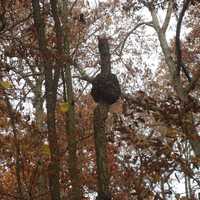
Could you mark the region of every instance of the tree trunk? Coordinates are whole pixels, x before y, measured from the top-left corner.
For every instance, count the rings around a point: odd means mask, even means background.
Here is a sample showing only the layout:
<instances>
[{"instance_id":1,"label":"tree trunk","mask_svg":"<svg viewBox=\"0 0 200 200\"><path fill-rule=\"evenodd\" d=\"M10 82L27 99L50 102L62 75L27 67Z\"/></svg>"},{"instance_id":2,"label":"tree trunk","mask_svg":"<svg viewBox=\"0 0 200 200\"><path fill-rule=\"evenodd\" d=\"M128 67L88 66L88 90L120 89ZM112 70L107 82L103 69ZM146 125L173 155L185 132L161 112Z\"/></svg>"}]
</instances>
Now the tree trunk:
<instances>
[{"instance_id":1,"label":"tree trunk","mask_svg":"<svg viewBox=\"0 0 200 200\"><path fill-rule=\"evenodd\" d=\"M34 103L35 113L36 125L39 130L43 129L42 128L43 122L44 109L43 108L44 99L43 97L42 86L43 78L42 76L35 80L36 82L35 86L33 90L34 96ZM38 136L40 137L42 136ZM37 138L39 139L41 138Z\"/></svg>"},{"instance_id":2,"label":"tree trunk","mask_svg":"<svg viewBox=\"0 0 200 200\"><path fill-rule=\"evenodd\" d=\"M162 199L165 200L166 200L165 187L164 183L165 185L164 179L165 178L161 177L161 183L160 181L161 189Z\"/></svg>"},{"instance_id":3,"label":"tree trunk","mask_svg":"<svg viewBox=\"0 0 200 200\"><path fill-rule=\"evenodd\" d=\"M68 137L68 165L69 173L71 181L72 189L70 195L70 199L73 200L81 200L82 198L82 194L80 182L80 169L78 166L77 145L77 137L75 123L76 125L75 118L75 109L74 94L72 80L71 68L71 64L72 63L68 62L67 63L62 66L64 66L63 81L64 85L64 89L66 88L66 92L64 91L64 101L69 104L69 109L67 113L66 114L66 133ZM63 8L61 12L62 17L63 29L64 45L62 51L66 53L65 57L69 59L70 57L70 45L68 33L69 33L68 20L69 15L68 14L68 7L67 3L63 0L58 3L62 3L61 8Z\"/></svg>"},{"instance_id":4,"label":"tree trunk","mask_svg":"<svg viewBox=\"0 0 200 200\"><path fill-rule=\"evenodd\" d=\"M96 107L94 111L94 138L95 142L96 158L97 167L98 181L98 200L109 200L111 199L109 187L109 175L108 171L107 154L106 148L107 144L106 137L106 130L105 132L106 123L107 115L108 117L109 106L105 104L99 103Z\"/></svg>"},{"instance_id":5,"label":"tree trunk","mask_svg":"<svg viewBox=\"0 0 200 200\"><path fill-rule=\"evenodd\" d=\"M186 92L185 88L184 88L179 75L178 76L177 69L176 60L174 60L172 53L168 45L166 38L165 32L169 23L170 18L170 14L167 14L164 22L162 27L160 26L159 21L154 8L150 7L149 8L152 18L153 26L158 36L158 37L161 47L163 54L164 54L166 63L169 69L172 84L177 95L181 101L183 106L183 108L189 104L190 102L189 94ZM193 114L191 111L184 111L182 117L182 121L184 134L186 135L194 152L196 156L200 156L200 142L199 137L194 125ZM172 2L169 1L168 12L169 13L171 13L172 7Z\"/></svg>"},{"instance_id":6,"label":"tree trunk","mask_svg":"<svg viewBox=\"0 0 200 200\"><path fill-rule=\"evenodd\" d=\"M42 89L42 83L44 78L45 77L41 76L34 80L36 81L35 86L33 89L34 97L33 103L34 101L35 115L35 119L38 132L33 135L33 140L37 147L41 149L42 148L44 144L43 141L43 135L44 111L43 107L44 99ZM42 159L42 151L40 150L38 153L38 178L36 186L37 187L37 191L39 196L42 194L47 193L48 189L47 180L46 174L44 172L45 168L44 167L44 163ZM40 198L42 200L47 197L45 196Z\"/></svg>"},{"instance_id":7,"label":"tree trunk","mask_svg":"<svg viewBox=\"0 0 200 200\"><path fill-rule=\"evenodd\" d=\"M106 126L106 121L108 114L109 109L109 105L105 103L101 102L99 102L94 110L94 139L95 143L96 159L97 168L98 182L97 187L98 185L98 195L97 199L100 200L111 200L111 195L109 187L110 182L110 178L108 168L107 152L106 149L107 149L106 132L105 128ZM106 76L111 73L111 69L110 56L109 48L108 39L104 37L100 38L99 36L99 43L98 45L100 54L101 72L102 76Z\"/></svg>"},{"instance_id":8,"label":"tree trunk","mask_svg":"<svg viewBox=\"0 0 200 200\"><path fill-rule=\"evenodd\" d=\"M66 114L66 131L68 138L68 148L69 156L68 160L70 177L71 178L72 190L70 197L71 200L78 200L82 199L82 195L80 183L80 170L78 166L77 147L77 138L75 124L75 110L74 97L73 93L72 82L71 71L70 66L67 66L66 69L65 76L66 80L67 92L67 102L69 105L69 109L67 113Z\"/></svg>"},{"instance_id":9,"label":"tree trunk","mask_svg":"<svg viewBox=\"0 0 200 200\"><path fill-rule=\"evenodd\" d=\"M19 200L24 200L24 193L22 185L21 174L21 164L22 164L20 160L20 145L18 137L18 132L15 123L15 113L13 113L11 104L10 103L9 99L6 93L4 95L5 97L7 106L10 119L11 123L11 126L13 131L14 141L13 140L15 151L15 172L17 183L17 195Z\"/></svg>"},{"instance_id":10,"label":"tree trunk","mask_svg":"<svg viewBox=\"0 0 200 200\"><path fill-rule=\"evenodd\" d=\"M41 55L42 61L42 66L44 66L45 84L46 101L47 117L48 138L50 153L51 160L49 166L49 186L52 200L60 200L60 192L59 173L60 169L59 160L59 149L57 140L58 140L56 131L55 116L56 101L58 81L59 79L60 70L58 67L54 67L52 63L50 63L48 56L48 51L45 34L45 26L42 15L41 14L40 8L40 4L39 0L32 0L33 12L33 16L36 29L37 33L37 37L39 45L39 50Z\"/></svg>"}]
</instances>

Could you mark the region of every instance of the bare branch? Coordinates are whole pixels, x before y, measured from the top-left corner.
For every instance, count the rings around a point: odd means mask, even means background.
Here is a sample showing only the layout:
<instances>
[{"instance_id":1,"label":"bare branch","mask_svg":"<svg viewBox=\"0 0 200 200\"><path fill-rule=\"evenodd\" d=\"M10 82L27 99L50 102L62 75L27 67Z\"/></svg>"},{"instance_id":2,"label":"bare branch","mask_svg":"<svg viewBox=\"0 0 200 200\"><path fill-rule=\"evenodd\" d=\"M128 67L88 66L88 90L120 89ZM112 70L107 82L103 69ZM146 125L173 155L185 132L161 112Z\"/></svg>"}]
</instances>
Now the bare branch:
<instances>
[{"instance_id":1,"label":"bare branch","mask_svg":"<svg viewBox=\"0 0 200 200\"><path fill-rule=\"evenodd\" d=\"M148 7L151 14L153 23L153 27L156 31L158 34L161 29L158 17L156 14L156 13L155 9L149 6L150 7Z\"/></svg>"},{"instance_id":2,"label":"bare branch","mask_svg":"<svg viewBox=\"0 0 200 200\"><path fill-rule=\"evenodd\" d=\"M148 26L153 27L152 22L150 21L148 22L143 22L139 23L132 29L127 33L124 39L115 49L115 52L121 45L121 48L119 54L120 55L121 55L124 48L126 42L128 38L131 34L133 34L134 31L138 28L143 25L147 25Z\"/></svg>"},{"instance_id":3,"label":"bare branch","mask_svg":"<svg viewBox=\"0 0 200 200\"><path fill-rule=\"evenodd\" d=\"M73 66L74 66L75 69L77 69L80 75L81 76L74 76L74 78L78 78L78 79L86 81L90 83L92 83L93 79L94 78L89 76L85 73L86 72L82 70L77 63L75 59L74 61L71 61Z\"/></svg>"},{"instance_id":4,"label":"bare branch","mask_svg":"<svg viewBox=\"0 0 200 200\"><path fill-rule=\"evenodd\" d=\"M88 75L85 75L81 76L73 76L73 78L77 78L81 80L88 81L86 82L92 83L94 79L94 78L88 76Z\"/></svg>"},{"instance_id":5,"label":"bare branch","mask_svg":"<svg viewBox=\"0 0 200 200\"><path fill-rule=\"evenodd\" d=\"M185 67L184 66L182 59L181 44L180 39L180 35L182 23L183 18L188 7L190 2L190 0L185 0L183 6L182 10L181 10L177 24L176 33L176 49L177 65L177 73L178 77L180 74L180 70L182 67L183 71L188 79L189 83L191 80L191 79Z\"/></svg>"},{"instance_id":6,"label":"bare branch","mask_svg":"<svg viewBox=\"0 0 200 200\"><path fill-rule=\"evenodd\" d=\"M74 7L78 1L79 0L75 0L69 10L70 15L71 14Z\"/></svg>"},{"instance_id":7,"label":"bare branch","mask_svg":"<svg viewBox=\"0 0 200 200\"><path fill-rule=\"evenodd\" d=\"M165 33L168 27L170 21L173 8L173 4L172 1L169 1L166 15L162 28L163 32Z\"/></svg>"}]
</instances>

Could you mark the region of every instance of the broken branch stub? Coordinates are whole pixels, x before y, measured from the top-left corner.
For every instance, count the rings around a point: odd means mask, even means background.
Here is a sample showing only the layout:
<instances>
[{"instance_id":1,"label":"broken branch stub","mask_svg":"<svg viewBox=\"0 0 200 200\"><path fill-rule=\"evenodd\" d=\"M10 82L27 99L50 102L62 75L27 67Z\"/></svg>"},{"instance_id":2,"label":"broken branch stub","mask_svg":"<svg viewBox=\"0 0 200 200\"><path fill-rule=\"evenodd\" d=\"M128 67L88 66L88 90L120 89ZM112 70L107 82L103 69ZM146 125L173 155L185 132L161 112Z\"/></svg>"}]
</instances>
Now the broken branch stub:
<instances>
[{"instance_id":1,"label":"broken branch stub","mask_svg":"<svg viewBox=\"0 0 200 200\"><path fill-rule=\"evenodd\" d=\"M120 96L121 95L121 91L117 76L111 73L111 69L110 52L108 40L106 37L99 37L98 39L99 43L98 44L100 55L101 71L94 79L92 83L92 87L91 94L95 102L100 103L105 103L109 105L110 105L116 102Z\"/></svg>"}]
</instances>

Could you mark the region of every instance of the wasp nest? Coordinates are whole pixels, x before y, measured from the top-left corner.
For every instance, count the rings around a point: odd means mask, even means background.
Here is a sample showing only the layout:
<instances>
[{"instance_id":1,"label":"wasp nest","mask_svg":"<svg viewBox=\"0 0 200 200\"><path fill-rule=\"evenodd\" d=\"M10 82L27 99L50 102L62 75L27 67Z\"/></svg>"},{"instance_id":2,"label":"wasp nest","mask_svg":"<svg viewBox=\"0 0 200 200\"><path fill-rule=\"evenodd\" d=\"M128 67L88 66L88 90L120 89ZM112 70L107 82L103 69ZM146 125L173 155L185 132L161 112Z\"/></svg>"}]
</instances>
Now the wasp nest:
<instances>
[{"instance_id":1,"label":"wasp nest","mask_svg":"<svg viewBox=\"0 0 200 200\"><path fill-rule=\"evenodd\" d=\"M116 102L120 96L121 95L121 91L119 83L117 78L116 75L112 74L105 75L99 74L98 74L93 81L92 86L91 94L95 102L99 102L106 103L110 105Z\"/></svg>"}]
</instances>

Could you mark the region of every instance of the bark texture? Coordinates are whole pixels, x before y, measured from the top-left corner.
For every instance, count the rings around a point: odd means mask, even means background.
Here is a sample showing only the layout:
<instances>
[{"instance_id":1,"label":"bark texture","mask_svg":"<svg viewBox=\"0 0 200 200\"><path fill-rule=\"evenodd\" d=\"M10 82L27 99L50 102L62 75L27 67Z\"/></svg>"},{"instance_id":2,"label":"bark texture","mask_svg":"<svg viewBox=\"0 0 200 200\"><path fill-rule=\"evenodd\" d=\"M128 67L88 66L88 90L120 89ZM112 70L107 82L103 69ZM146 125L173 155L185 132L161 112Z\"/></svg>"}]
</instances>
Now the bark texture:
<instances>
[{"instance_id":1,"label":"bark texture","mask_svg":"<svg viewBox=\"0 0 200 200\"><path fill-rule=\"evenodd\" d=\"M68 137L68 166L72 189L69 197L70 199L71 200L81 200L82 198L82 193L80 181L80 169L78 166L77 145L77 138L75 114L75 109L74 94L72 81L71 64L72 63L68 62L64 64L63 71L63 82L64 90L66 87L66 91L64 91L64 101L68 103L69 107L69 109L67 113L66 114L66 133ZM62 17L61 17L63 25L63 36L64 40L63 45L64 43L63 51L66 55L65 54L66 58L70 58L70 44L69 37L68 33L70 32L70 28L68 24L68 19L69 9L66 1L63 0L59 2L63 4L59 7L63 8L61 12Z\"/></svg>"},{"instance_id":2,"label":"bark texture","mask_svg":"<svg viewBox=\"0 0 200 200\"><path fill-rule=\"evenodd\" d=\"M96 160L97 165L98 183L98 195L97 199L100 200L111 200L111 196L109 188L109 176L107 158L107 152L106 148L107 144L106 137L106 130L105 132L106 121L108 114L109 109L109 105L105 104L99 103L96 107L94 111L94 136L95 140Z\"/></svg>"},{"instance_id":3,"label":"bark texture","mask_svg":"<svg viewBox=\"0 0 200 200\"><path fill-rule=\"evenodd\" d=\"M105 131L106 120L108 115L109 107L109 103L99 101L94 111L94 138L95 142L96 158L97 169L98 179L98 195L97 199L100 200L111 200L111 195L109 187L110 181L110 177L108 169L107 152L106 129ZM101 67L101 71L100 75L103 77L109 76L111 73L111 69L110 56L108 39L104 37L102 38L99 37L99 47L100 57Z\"/></svg>"},{"instance_id":4,"label":"bark texture","mask_svg":"<svg viewBox=\"0 0 200 200\"><path fill-rule=\"evenodd\" d=\"M184 133L187 137L192 148L196 156L200 157L200 138L194 125L193 115L192 111L186 109L190 103L191 99L189 95L189 94L193 88L194 89L196 83L200 76L199 75L200 72L195 75L190 81L188 85L185 88L181 80L180 73L180 68L183 62L182 59L180 52L180 44L178 44L177 59L174 59L166 38L166 32L171 16L173 8L173 2L169 0L168 4L168 8L166 16L163 25L161 26L158 19L155 8L154 9L151 5L148 7L150 12L151 12L153 27L155 30L158 36L161 47L162 50L165 57L166 63L168 67L170 73L171 79L172 84L177 95L181 101L182 103L183 112L182 119L182 128ZM183 6L183 11L182 11L180 16L179 17L179 21L182 21L183 13L184 9L188 6L189 0L186 0ZM178 25L177 29L180 29L180 25L179 23ZM176 39L177 43L179 42L177 38ZM179 36L180 34L180 30L178 32Z\"/></svg>"},{"instance_id":5,"label":"bark texture","mask_svg":"<svg viewBox=\"0 0 200 200\"><path fill-rule=\"evenodd\" d=\"M46 100L47 118L48 138L50 153L51 161L49 165L49 187L51 195L51 200L60 200L60 194L59 173L60 168L59 163L59 155L58 140L56 131L55 116L56 101L57 93L57 89L60 71L60 67L55 67L49 60L48 55L48 51L45 33L45 26L41 12L40 4L39 0L32 0L33 13L34 23L36 28L37 36L42 63L44 68L45 82L45 91L46 95L45 96ZM55 8L56 1L51 1L52 10L56 9ZM55 20L55 16L53 14L54 20ZM57 32L56 26L56 21L55 26ZM57 33L56 31L56 37Z\"/></svg>"}]
</instances>

